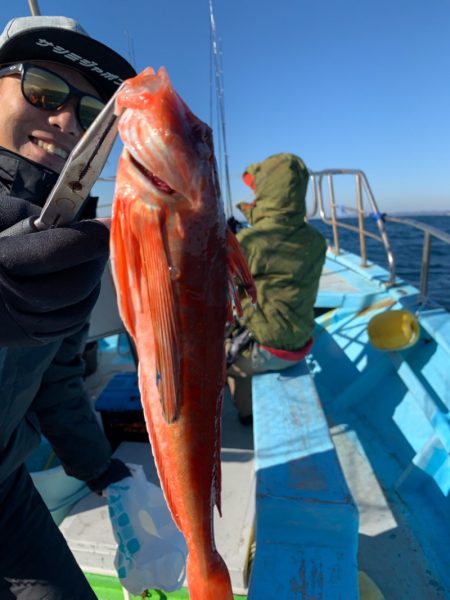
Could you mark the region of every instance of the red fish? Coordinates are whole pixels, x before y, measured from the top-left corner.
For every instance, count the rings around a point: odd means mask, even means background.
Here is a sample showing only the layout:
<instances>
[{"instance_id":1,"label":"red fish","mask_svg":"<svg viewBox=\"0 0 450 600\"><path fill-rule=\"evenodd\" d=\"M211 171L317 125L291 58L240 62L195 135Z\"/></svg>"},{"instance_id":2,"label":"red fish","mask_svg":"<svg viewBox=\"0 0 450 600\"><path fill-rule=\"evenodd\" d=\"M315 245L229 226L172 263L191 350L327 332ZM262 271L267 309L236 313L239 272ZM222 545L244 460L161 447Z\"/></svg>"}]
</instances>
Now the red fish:
<instances>
[{"instance_id":1,"label":"red fish","mask_svg":"<svg viewBox=\"0 0 450 600\"><path fill-rule=\"evenodd\" d=\"M153 452L163 491L175 522L184 535L188 546L187 579L191 600L231 600L233 596L228 570L214 543L213 508L215 503L220 513L220 420L225 377L224 336L226 322L230 316L229 283L237 276L254 297L253 282L236 240L227 226L221 203L211 132L208 126L195 117L174 90L164 69L156 73L149 68L127 82L117 100L120 136L124 144L117 175L111 232L111 257L120 310L125 325L135 341L139 358L139 382L144 412Z\"/></svg>"}]
</instances>

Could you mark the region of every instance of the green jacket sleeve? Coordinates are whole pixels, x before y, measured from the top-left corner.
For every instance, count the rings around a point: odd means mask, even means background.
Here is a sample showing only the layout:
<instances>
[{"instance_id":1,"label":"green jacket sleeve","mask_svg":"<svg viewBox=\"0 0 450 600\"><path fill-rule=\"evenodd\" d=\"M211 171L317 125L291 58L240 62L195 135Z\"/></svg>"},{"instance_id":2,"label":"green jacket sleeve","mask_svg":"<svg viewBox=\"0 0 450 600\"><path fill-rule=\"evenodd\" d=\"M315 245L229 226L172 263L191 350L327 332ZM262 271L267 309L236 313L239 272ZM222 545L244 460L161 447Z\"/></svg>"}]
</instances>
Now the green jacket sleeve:
<instances>
[{"instance_id":1,"label":"green jacket sleeve","mask_svg":"<svg viewBox=\"0 0 450 600\"><path fill-rule=\"evenodd\" d=\"M67 474L85 481L98 477L108 466L111 455L111 447L98 422L90 403L83 379L84 365L82 354L86 339L88 326L86 325L80 332L64 339L52 362L44 374L40 388L33 402L33 408L38 417L43 435L47 438L61 462Z\"/></svg>"}]
</instances>

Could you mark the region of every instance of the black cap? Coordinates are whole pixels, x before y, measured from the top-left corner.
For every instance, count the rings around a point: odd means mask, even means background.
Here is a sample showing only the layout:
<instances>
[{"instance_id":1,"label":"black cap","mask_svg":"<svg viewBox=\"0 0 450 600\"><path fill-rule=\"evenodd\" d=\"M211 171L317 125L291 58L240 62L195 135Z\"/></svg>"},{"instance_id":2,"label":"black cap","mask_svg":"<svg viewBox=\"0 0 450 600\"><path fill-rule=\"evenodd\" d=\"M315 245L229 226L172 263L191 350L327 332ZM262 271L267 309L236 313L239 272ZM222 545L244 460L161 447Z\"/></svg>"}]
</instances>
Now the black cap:
<instances>
[{"instance_id":1,"label":"black cap","mask_svg":"<svg viewBox=\"0 0 450 600\"><path fill-rule=\"evenodd\" d=\"M15 18L8 23L0 36L0 65L18 62L38 60L56 62L76 70L85 76L99 92L104 99L109 99L115 92L122 81L136 75L134 68L120 55L102 43L90 37L78 22L70 18L59 16L33 16Z\"/></svg>"}]
</instances>

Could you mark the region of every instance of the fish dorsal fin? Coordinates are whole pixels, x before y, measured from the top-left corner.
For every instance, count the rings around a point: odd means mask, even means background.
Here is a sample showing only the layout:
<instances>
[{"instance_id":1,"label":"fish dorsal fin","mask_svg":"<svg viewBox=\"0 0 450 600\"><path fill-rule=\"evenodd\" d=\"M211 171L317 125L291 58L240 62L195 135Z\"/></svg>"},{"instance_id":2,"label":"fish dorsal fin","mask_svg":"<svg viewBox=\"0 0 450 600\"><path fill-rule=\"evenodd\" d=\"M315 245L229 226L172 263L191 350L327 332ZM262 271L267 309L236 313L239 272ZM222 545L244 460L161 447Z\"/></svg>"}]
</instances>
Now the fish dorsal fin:
<instances>
[{"instance_id":1,"label":"fish dorsal fin","mask_svg":"<svg viewBox=\"0 0 450 600\"><path fill-rule=\"evenodd\" d=\"M141 284L141 293L143 306L147 306L151 321L155 339L156 382L160 397L163 416L168 423L175 421L179 415L180 407L180 381L181 359L179 349L179 332L178 319L169 262L163 237L162 221L163 217L161 209L149 206L141 202L137 202L134 217L133 229L139 241L142 262L144 269L144 280Z\"/></svg>"},{"instance_id":2,"label":"fish dorsal fin","mask_svg":"<svg viewBox=\"0 0 450 600\"><path fill-rule=\"evenodd\" d=\"M256 288L248 265L238 241L231 229L227 227L227 257L229 285L229 294L228 311L229 321L233 321L232 314L232 307L235 306L238 317L242 315L242 309L239 297L236 280L237 279L244 289L246 293L252 300L253 304L256 304Z\"/></svg>"}]
</instances>

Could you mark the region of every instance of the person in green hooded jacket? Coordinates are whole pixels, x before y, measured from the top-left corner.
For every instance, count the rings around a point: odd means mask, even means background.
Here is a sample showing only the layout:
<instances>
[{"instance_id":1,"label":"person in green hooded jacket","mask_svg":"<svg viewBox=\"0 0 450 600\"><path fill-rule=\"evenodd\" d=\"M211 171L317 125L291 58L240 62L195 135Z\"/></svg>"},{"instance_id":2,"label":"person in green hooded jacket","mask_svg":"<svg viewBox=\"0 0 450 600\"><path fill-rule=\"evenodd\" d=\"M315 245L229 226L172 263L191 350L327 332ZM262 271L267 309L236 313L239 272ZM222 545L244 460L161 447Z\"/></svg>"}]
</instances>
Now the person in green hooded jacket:
<instances>
[{"instance_id":1,"label":"person in green hooded jacket","mask_svg":"<svg viewBox=\"0 0 450 600\"><path fill-rule=\"evenodd\" d=\"M259 163L251 164L243 174L244 182L253 189L255 196L253 203L241 203L236 206L245 216L250 226L243 228L236 234L245 255L257 289L257 303L256 308L247 297L242 300L243 314L231 337L226 343L229 384L242 424L249 424L252 420L251 376L256 373L284 369L302 360L311 348L314 323L314 306L327 247L324 237L313 227L306 222L306 194L309 178L308 170L302 160L294 154L284 153L271 156Z\"/></svg>"}]
</instances>

